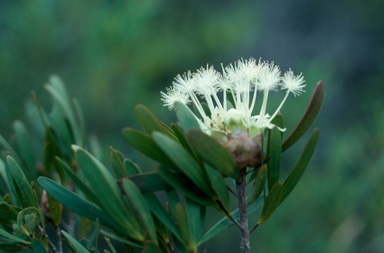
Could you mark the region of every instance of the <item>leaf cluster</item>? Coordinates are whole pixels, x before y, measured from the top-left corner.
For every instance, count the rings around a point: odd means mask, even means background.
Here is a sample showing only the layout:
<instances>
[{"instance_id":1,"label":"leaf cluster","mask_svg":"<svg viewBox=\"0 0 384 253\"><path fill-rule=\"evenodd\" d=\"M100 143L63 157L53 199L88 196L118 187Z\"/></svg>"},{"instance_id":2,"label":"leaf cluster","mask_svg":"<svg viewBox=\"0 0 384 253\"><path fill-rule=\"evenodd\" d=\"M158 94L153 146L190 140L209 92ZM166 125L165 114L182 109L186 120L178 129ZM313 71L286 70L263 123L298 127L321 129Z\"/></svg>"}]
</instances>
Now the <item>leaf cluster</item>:
<instances>
[{"instance_id":1,"label":"leaf cluster","mask_svg":"<svg viewBox=\"0 0 384 253\"><path fill-rule=\"evenodd\" d=\"M6 150L5 161L0 160L0 172L5 186L1 193L0 206L0 249L15 251L25 248L45 250L61 247L60 237L56 244L49 240L45 227L51 223L63 237L67 247L74 252L95 252L97 247L99 231L104 236L111 251L116 251L109 238L129 252L197 252L200 246L230 226L239 224L239 210L233 208L233 198L237 197L233 187L241 178L236 164L228 151L218 142L201 131L197 122L189 109L181 104L175 106L179 122L169 127L158 119L144 106L138 105L135 110L136 116L144 132L129 128L123 129L123 136L128 144L158 163L156 168L144 171L139 166L123 156L122 152L110 147L110 167L101 162L98 154L89 150L99 150L86 141L85 125L79 104L75 100L71 101L60 78L52 77L46 88L54 100L50 114L44 111L34 94L34 104L29 107L29 114L44 139L44 153L42 163L37 162L24 124L18 121L14 124L16 149L0 135L0 144ZM303 174L315 149L319 132L316 128L310 136L296 164L285 181L280 181L281 155L301 138L313 122L320 108L323 95L323 84L319 82L307 110L295 130L283 142L284 136L275 128L266 133L265 150L260 168L247 168L247 211L249 215L261 208L260 218L251 231L266 221L294 188ZM224 217L209 229L205 229L206 208L211 208L221 213ZM95 228L89 233L86 241L76 241L74 231L80 231L89 220ZM63 215L72 211L82 218L76 223L72 215ZM274 123L283 128L283 119L280 115Z\"/></svg>"}]
</instances>

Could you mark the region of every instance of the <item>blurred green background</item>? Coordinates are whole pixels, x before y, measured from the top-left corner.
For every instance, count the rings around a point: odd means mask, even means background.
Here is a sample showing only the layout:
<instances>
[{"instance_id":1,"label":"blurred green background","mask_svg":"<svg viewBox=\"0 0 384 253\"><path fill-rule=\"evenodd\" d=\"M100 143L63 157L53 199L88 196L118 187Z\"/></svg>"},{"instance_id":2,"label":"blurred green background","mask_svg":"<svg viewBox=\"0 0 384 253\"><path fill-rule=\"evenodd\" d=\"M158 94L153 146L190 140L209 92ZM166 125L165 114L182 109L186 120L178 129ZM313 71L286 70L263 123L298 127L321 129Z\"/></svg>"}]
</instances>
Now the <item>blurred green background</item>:
<instances>
[{"instance_id":1,"label":"blurred green background","mask_svg":"<svg viewBox=\"0 0 384 253\"><path fill-rule=\"evenodd\" d=\"M325 81L325 100L315 125L321 128L320 143L308 170L290 198L279 208L273 218L252 234L252 252L384 252L384 84L384 0L364 1L232 1L154 1L103 1L1 0L0 5L0 132L3 136L11 136L12 121L24 118L24 104L30 97L31 90L35 90L43 104L50 104L44 84L52 73L58 74L68 86L70 94L78 99L85 113L89 133L97 136L105 151L112 145L141 165L152 165L129 148L121 138L121 129L126 126L137 127L133 111L135 104L142 103L167 124L175 120L174 114L161 105L160 92L170 85L177 74L196 69L209 63L219 67L222 62L225 66L239 59L253 57L275 62L284 71L291 67L296 73L303 72L307 83L307 92L298 98L290 98L282 110L289 131L297 122L304 111L317 80ZM206 246L207 252L238 252L239 231L232 229ZM284 162L291 167L300 148L287 151Z\"/></svg>"}]
</instances>

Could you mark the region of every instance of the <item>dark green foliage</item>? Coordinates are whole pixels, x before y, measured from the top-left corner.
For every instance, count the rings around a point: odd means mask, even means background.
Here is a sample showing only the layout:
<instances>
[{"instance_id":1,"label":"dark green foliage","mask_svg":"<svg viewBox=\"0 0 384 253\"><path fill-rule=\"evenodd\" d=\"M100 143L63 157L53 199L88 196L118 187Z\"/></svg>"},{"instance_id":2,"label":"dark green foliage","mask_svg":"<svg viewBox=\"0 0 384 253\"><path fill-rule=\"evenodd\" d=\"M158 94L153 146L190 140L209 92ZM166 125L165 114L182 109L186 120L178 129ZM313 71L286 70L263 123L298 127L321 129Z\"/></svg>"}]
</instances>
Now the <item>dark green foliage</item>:
<instances>
[{"instance_id":1,"label":"dark green foliage","mask_svg":"<svg viewBox=\"0 0 384 253\"><path fill-rule=\"evenodd\" d=\"M142 105L137 106L135 111L139 122L145 132L127 128L123 130L123 137L131 146L159 164L150 171L143 171L116 149L110 148L110 169L86 149L92 145L87 142L81 110L78 104L71 102L63 84L58 77L52 77L46 87L53 99L53 109L47 114L35 97L35 103L31 109L41 122L42 137L44 138L43 157L38 159L32 151L26 127L19 120L14 124L17 150L1 136L0 143L7 152L6 163L0 160L0 172L5 188L1 190L10 194L1 196L0 209L0 250L15 251L26 248L47 252L51 244L46 237L45 224L52 224L57 230L61 230L62 239L72 252L93 252L98 240L96 231L83 233L87 240L78 240L66 231L64 223L74 223L73 216L67 216L68 212L73 212L81 217L73 229L83 230L90 222L102 227L100 231L106 238L107 245L112 252L117 251L109 239L127 251L156 252L197 252L200 246L239 221L239 209L233 210L232 185L241 180L237 165L229 152L217 141L198 129L199 125L195 117L188 108L181 104L175 105L179 123L168 127ZM268 131L263 163L257 168L245 168L250 174L246 181L251 187L247 193L248 204L246 212L251 215L261 208L261 215L255 227L264 223L274 212L295 187L305 170L316 146L319 132L314 130L299 159L284 183L280 181L281 156L284 151L301 137L311 124L320 107L322 96L322 83L316 89L309 108L298 126L284 143L282 133L276 128ZM208 206L225 216L210 228L205 228L205 217ZM273 122L283 128L283 119L280 114Z\"/></svg>"}]
</instances>

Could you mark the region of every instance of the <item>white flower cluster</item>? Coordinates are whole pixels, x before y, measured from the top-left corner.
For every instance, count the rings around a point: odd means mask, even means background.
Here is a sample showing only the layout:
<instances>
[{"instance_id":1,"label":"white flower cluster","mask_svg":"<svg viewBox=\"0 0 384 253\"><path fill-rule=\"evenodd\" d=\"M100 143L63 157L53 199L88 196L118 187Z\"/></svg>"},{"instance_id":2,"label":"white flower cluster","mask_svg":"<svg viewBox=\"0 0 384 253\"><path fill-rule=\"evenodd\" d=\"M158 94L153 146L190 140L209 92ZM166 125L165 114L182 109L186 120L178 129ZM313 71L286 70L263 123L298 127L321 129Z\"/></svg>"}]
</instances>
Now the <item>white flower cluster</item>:
<instances>
[{"instance_id":1,"label":"white flower cluster","mask_svg":"<svg viewBox=\"0 0 384 253\"><path fill-rule=\"evenodd\" d=\"M295 76L291 70L287 71L282 75L278 66L261 60L257 61L252 58L248 60L242 59L224 68L222 73L218 72L211 66L199 69L194 73L188 72L183 75L178 75L175 79L171 88L167 88L167 93L161 92L162 100L171 110L176 102L180 102L187 105L192 102L200 115L196 117L201 125L201 129L212 135L218 135L225 138L232 134L237 133L245 134L249 137L254 137L261 133L266 127L270 129L276 126L271 122L278 113L285 102L290 92L295 96L304 92L305 83L302 74ZM280 89L281 90L286 90L286 94L282 101L275 111L271 116L267 112L267 103L269 91ZM256 102L258 93L262 93L263 97L259 114L252 115ZM206 113L200 100L204 100L209 110L209 114ZM228 96L232 96L231 103L228 100ZM219 99L218 94L222 94L222 100ZM286 130L278 128L282 131Z\"/></svg>"}]
</instances>

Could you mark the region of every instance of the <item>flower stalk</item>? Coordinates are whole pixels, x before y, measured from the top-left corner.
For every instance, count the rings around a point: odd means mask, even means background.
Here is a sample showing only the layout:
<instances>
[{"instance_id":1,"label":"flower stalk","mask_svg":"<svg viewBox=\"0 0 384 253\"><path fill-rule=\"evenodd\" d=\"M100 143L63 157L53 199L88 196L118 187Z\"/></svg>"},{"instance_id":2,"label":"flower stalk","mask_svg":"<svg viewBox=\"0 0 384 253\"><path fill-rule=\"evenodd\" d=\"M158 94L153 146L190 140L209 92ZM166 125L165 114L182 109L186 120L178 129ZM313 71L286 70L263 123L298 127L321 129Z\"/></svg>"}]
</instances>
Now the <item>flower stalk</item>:
<instances>
[{"instance_id":1,"label":"flower stalk","mask_svg":"<svg viewBox=\"0 0 384 253\"><path fill-rule=\"evenodd\" d=\"M241 235L240 252L243 253L248 253L250 250L250 232L248 228L248 217L247 213L246 194L246 170L241 170L240 173L241 177L240 179L241 181L236 183L236 187L238 195L238 203L240 219L240 227Z\"/></svg>"}]
</instances>

